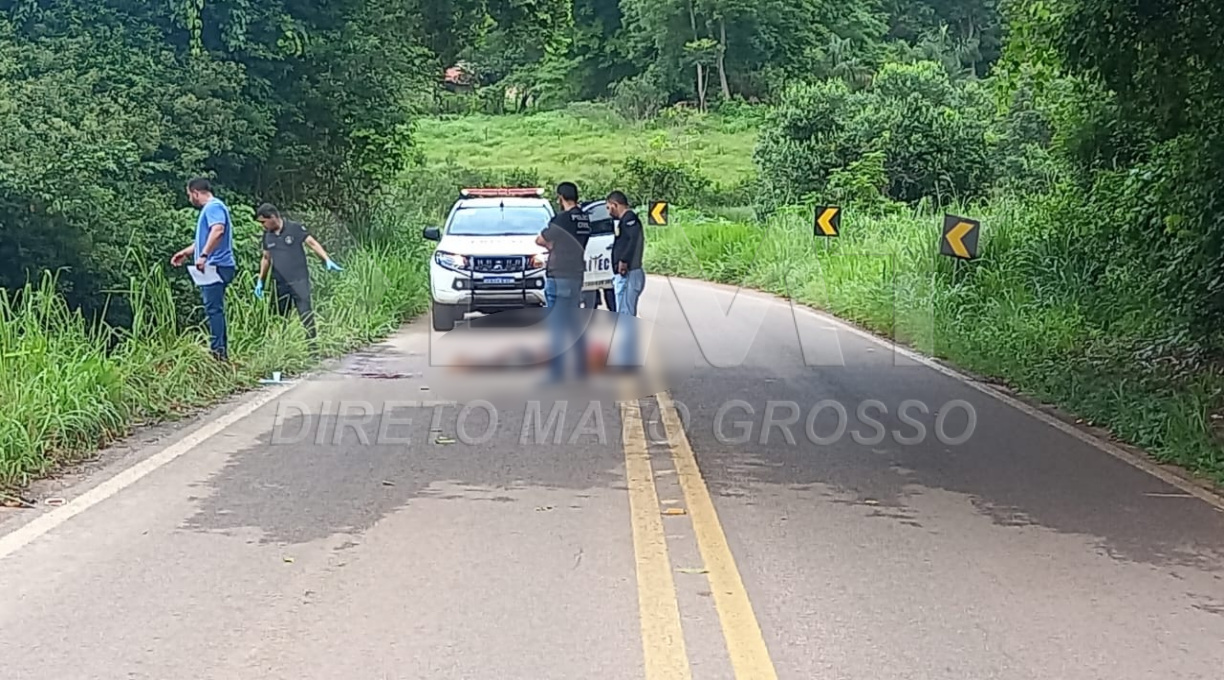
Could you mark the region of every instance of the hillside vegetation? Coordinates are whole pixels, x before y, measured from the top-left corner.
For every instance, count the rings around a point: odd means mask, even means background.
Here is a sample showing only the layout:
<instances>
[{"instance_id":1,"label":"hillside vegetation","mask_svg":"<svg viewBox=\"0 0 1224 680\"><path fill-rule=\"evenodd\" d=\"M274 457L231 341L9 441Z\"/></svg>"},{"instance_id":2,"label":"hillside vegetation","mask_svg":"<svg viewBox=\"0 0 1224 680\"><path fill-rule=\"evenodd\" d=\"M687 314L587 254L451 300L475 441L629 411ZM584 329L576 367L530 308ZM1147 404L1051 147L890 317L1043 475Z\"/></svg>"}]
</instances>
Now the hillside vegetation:
<instances>
[{"instance_id":1,"label":"hillside vegetation","mask_svg":"<svg viewBox=\"0 0 1224 680\"><path fill-rule=\"evenodd\" d=\"M797 295L1069 408L1172 461L1219 479L1224 457L1213 433L1224 404L1224 24L1224 6L1212 0L761 0L337 0L325 3L231 0L0 0L0 289L0 484L20 483L123 433L140 420L167 417L251 383L266 370L310 365L297 348L273 359L261 339L297 333L295 322L272 318L248 293L259 250L252 208L266 199L308 219L348 271L320 277L326 352L334 353L385 331L423 306L421 225L438 219L462 184L580 180L589 194L619 186L641 200L665 197L677 206L678 228L652 234L651 267L775 290L798 275ZM162 262L189 240L195 215L182 194L187 179L211 176L238 219L241 278L231 290L237 366L226 372L208 363L199 340L199 301L188 279ZM982 258L958 268L935 254L936 229L945 210L983 219ZM804 237L809 210L819 202L845 207L844 236L825 250ZM896 254L883 275L853 256L868 251ZM886 312L894 301L913 311L895 324ZM769 245L800 236L810 249ZM684 238L702 253L700 271Z\"/></svg>"}]
</instances>

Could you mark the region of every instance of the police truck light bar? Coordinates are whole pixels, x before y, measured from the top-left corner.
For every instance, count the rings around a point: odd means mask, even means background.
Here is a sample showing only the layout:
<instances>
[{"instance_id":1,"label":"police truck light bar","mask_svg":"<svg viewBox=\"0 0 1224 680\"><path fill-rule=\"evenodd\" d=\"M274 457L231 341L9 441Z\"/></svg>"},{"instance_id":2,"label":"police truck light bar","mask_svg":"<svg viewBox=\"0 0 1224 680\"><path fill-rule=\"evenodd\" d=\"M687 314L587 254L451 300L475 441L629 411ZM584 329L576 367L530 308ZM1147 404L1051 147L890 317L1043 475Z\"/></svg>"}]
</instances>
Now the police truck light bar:
<instances>
[{"instance_id":1,"label":"police truck light bar","mask_svg":"<svg viewBox=\"0 0 1224 680\"><path fill-rule=\"evenodd\" d=\"M496 197L521 197L528 198L544 196L544 189L540 188L464 188L460 190L461 196L465 198Z\"/></svg>"}]
</instances>

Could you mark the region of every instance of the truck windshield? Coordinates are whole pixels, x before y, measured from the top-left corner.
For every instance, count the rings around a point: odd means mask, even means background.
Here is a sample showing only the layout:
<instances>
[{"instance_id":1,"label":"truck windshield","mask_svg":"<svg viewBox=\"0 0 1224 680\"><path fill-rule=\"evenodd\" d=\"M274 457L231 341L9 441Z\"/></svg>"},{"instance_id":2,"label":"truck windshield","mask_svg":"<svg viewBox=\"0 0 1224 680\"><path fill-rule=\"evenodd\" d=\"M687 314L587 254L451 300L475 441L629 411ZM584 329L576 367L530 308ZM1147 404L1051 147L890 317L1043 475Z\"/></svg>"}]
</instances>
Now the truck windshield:
<instances>
[{"instance_id":1,"label":"truck windshield","mask_svg":"<svg viewBox=\"0 0 1224 680\"><path fill-rule=\"evenodd\" d=\"M519 235L539 234L544 229L551 217L550 213L544 206L503 206L459 208L454 214L448 230L448 234L472 236Z\"/></svg>"}]
</instances>

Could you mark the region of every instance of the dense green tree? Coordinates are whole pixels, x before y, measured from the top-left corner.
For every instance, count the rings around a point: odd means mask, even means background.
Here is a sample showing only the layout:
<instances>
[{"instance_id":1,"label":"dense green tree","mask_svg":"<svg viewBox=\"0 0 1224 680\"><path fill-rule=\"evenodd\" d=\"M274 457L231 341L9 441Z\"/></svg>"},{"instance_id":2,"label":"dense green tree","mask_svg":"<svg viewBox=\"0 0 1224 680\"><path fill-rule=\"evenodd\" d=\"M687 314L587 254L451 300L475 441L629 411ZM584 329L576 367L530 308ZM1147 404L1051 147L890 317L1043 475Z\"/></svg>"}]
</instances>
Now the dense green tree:
<instances>
[{"instance_id":1,"label":"dense green tree","mask_svg":"<svg viewBox=\"0 0 1224 680\"><path fill-rule=\"evenodd\" d=\"M942 61L946 58L953 59L959 68L967 68L982 76L986 75L991 65L999 58L1002 47L1002 22L997 0L888 0L888 14L890 18L890 36L920 48L924 58Z\"/></svg>"},{"instance_id":2,"label":"dense green tree","mask_svg":"<svg viewBox=\"0 0 1224 680\"><path fill-rule=\"evenodd\" d=\"M478 66L482 82L512 89L517 95L520 110L529 98L555 103L574 99L580 96L581 86L570 76L575 67L573 9L572 0L486 0L487 29L483 39L463 54Z\"/></svg>"},{"instance_id":3,"label":"dense green tree","mask_svg":"<svg viewBox=\"0 0 1224 680\"><path fill-rule=\"evenodd\" d=\"M1216 349L1224 348L1224 165L1224 4L1211 0L1074 0L1053 11L1042 3L1028 0L1012 15L1022 29L1041 21L1051 34L1059 64L1091 82L1100 82L1111 95L1076 109L1074 156L1085 178L1106 189L1098 193L1109 196L1121 255L1143 263L1152 276L1149 287L1188 322L1195 336Z\"/></svg>"},{"instance_id":4,"label":"dense green tree","mask_svg":"<svg viewBox=\"0 0 1224 680\"><path fill-rule=\"evenodd\" d=\"M622 13L619 0L574 0L573 6L574 30L574 51L577 62L575 77L579 83L581 98L594 99L610 95L612 84L635 75L636 71L627 54L621 49L617 39L622 27Z\"/></svg>"},{"instance_id":5,"label":"dense green tree","mask_svg":"<svg viewBox=\"0 0 1224 680\"><path fill-rule=\"evenodd\" d=\"M848 3L828 0L463 0L417 0L441 5L441 20L434 22L421 41L434 52L455 58L463 57L475 66L484 85L510 86L523 97L536 93L542 103L618 95L627 110L653 110L659 92L667 103L686 99L705 109L710 101L771 96L791 82L835 76L861 88L890 57L907 61L931 60L943 63L950 72L984 75L999 54L1000 23L995 0L858 0ZM458 51L440 43L435 35L442 29L458 30L462 21L471 27Z\"/></svg>"},{"instance_id":6,"label":"dense green tree","mask_svg":"<svg viewBox=\"0 0 1224 680\"><path fill-rule=\"evenodd\" d=\"M855 49L863 49L881 37L886 27L873 1L848 5L827 0L666 0L662 1L621 0L625 26L625 43L631 46L631 57L643 70L648 64L657 66L666 86L679 96L696 100L704 108L710 91L719 92L724 99L740 96L762 96L792 80L813 78L824 58L824 50L836 37L846 40Z\"/></svg>"},{"instance_id":7,"label":"dense green tree","mask_svg":"<svg viewBox=\"0 0 1224 680\"><path fill-rule=\"evenodd\" d=\"M213 174L235 206L259 199L340 208L356 207L403 164L410 122L404 99L434 77L424 65L431 55L414 32L420 10L398 0L335 0L324 4L299 0L177 0L169 3L128 0L1 0L0 9L0 61L5 75L0 90L0 114L6 118L0 143L0 203L9 216L0 227L0 286L17 287L36 270L69 268L61 280L72 302L92 311L103 308L106 292L125 283L127 251L161 258L163 249L186 238L192 225L181 187L194 174Z\"/></svg>"},{"instance_id":8,"label":"dense green tree","mask_svg":"<svg viewBox=\"0 0 1224 680\"><path fill-rule=\"evenodd\" d=\"M403 19L416 38L416 43L424 47L433 58L437 67L444 68L454 65L461 54L477 45L486 36L489 25L488 21L487 0L389 0L400 5Z\"/></svg>"}]
</instances>

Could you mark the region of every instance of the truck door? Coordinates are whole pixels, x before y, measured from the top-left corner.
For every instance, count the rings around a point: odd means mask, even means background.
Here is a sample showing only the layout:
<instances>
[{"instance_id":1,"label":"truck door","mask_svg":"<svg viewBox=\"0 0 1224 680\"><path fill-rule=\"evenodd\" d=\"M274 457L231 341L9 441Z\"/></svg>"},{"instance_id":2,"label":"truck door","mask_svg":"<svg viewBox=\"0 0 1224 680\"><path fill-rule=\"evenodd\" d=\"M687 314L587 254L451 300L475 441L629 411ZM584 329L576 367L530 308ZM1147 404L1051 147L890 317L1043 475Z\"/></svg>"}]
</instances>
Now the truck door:
<instances>
[{"instance_id":1,"label":"truck door","mask_svg":"<svg viewBox=\"0 0 1224 680\"><path fill-rule=\"evenodd\" d=\"M613 274L611 258L616 222L609 213L605 201L598 201L584 205L582 209L590 215L591 233L586 250L587 259L583 290L588 291L611 289Z\"/></svg>"}]
</instances>

